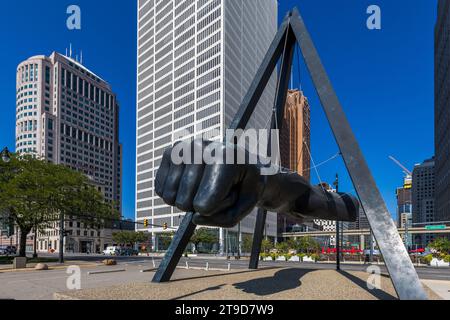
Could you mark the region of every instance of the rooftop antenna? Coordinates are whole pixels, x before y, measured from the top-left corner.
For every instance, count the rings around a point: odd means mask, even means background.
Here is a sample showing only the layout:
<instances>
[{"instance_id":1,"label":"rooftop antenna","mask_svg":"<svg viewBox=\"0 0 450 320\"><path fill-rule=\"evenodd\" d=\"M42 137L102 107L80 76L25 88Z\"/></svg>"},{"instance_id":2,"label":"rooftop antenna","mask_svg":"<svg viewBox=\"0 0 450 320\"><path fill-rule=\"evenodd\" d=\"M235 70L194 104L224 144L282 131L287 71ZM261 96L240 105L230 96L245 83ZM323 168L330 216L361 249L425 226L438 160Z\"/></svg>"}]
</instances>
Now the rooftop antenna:
<instances>
[{"instance_id":1,"label":"rooftop antenna","mask_svg":"<svg viewBox=\"0 0 450 320\"><path fill-rule=\"evenodd\" d=\"M68 56L72 57L72 45L70 42L70 48L69 52L70 50L70 55Z\"/></svg>"},{"instance_id":2,"label":"rooftop antenna","mask_svg":"<svg viewBox=\"0 0 450 320\"><path fill-rule=\"evenodd\" d=\"M65 54L67 58L68 54L68 48L66 48L66 54Z\"/></svg>"},{"instance_id":3,"label":"rooftop antenna","mask_svg":"<svg viewBox=\"0 0 450 320\"><path fill-rule=\"evenodd\" d=\"M80 54L80 64L83 64L83 52L81 49Z\"/></svg>"}]
</instances>

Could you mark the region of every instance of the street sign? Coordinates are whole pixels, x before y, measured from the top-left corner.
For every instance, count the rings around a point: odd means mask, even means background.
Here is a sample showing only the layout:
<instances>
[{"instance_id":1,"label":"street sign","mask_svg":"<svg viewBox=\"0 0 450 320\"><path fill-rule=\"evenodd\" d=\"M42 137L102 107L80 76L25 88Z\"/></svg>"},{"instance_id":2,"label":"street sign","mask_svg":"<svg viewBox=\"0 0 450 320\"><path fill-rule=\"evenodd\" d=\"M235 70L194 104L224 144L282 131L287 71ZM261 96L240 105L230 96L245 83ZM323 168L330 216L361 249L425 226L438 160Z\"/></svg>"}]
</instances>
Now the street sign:
<instances>
[{"instance_id":1,"label":"street sign","mask_svg":"<svg viewBox=\"0 0 450 320\"><path fill-rule=\"evenodd\" d=\"M424 227L426 228L424 229L429 230L445 230L446 228L446 226L444 225L429 225Z\"/></svg>"}]
</instances>

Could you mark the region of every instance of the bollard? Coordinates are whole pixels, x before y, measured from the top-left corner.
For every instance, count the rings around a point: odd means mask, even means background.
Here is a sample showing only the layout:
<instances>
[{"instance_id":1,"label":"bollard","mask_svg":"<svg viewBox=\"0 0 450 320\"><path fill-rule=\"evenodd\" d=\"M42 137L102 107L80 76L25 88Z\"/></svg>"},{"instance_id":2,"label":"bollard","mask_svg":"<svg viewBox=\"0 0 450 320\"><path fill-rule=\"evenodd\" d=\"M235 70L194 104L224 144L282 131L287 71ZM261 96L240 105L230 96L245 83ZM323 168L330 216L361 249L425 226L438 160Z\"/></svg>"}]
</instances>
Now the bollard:
<instances>
[{"instance_id":1,"label":"bollard","mask_svg":"<svg viewBox=\"0 0 450 320\"><path fill-rule=\"evenodd\" d=\"M228 271L231 271L231 265L232 264L228 263Z\"/></svg>"},{"instance_id":2,"label":"bollard","mask_svg":"<svg viewBox=\"0 0 450 320\"><path fill-rule=\"evenodd\" d=\"M204 270L209 271L209 264L207 261L206 265L206 269Z\"/></svg>"},{"instance_id":3,"label":"bollard","mask_svg":"<svg viewBox=\"0 0 450 320\"><path fill-rule=\"evenodd\" d=\"M186 269L189 269L189 265L187 260L186 263Z\"/></svg>"},{"instance_id":4,"label":"bollard","mask_svg":"<svg viewBox=\"0 0 450 320\"><path fill-rule=\"evenodd\" d=\"M152 262L153 268L156 268L156 266L154 258L152 258Z\"/></svg>"}]
</instances>

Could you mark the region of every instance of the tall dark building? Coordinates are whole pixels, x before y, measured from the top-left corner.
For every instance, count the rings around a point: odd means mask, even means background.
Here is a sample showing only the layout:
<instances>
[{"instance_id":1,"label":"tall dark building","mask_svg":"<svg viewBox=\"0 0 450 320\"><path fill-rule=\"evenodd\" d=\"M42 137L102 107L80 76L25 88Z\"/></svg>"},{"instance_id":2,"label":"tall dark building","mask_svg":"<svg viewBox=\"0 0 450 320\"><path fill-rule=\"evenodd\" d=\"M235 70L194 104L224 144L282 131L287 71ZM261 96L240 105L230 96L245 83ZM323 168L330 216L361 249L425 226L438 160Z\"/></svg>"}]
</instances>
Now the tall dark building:
<instances>
[{"instance_id":1,"label":"tall dark building","mask_svg":"<svg viewBox=\"0 0 450 320\"><path fill-rule=\"evenodd\" d=\"M450 67L450 0L439 0L438 5L438 17L435 32L435 142L436 164L436 196L435 217L436 221L450 221Z\"/></svg>"},{"instance_id":2,"label":"tall dark building","mask_svg":"<svg viewBox=\"0 0 450 320\"><path fill-rule=\"evenodd\" d=\"M288 93L282 121L282 127L280 131L280 145L281 165L285 168L296 172L309 181L310 179L310 117L310 107L308 101L301 90L289 90ZM283 214L278 214L277 218L278 222L278 233L288 232L293 230L300 222ZM312 220L310 225L306 225L309 229L314 228Z\"/></svg>"},{"instance_id":3,"label":"tall dark building","mask_svg":"<svg viewBox=\"0 0 450 320\"><path fill-rule=\"evenodd\" d=\"M423 162L422 164L416 165L413 171L412 194L412 201L413 211L412 215L413 219L413 224L425 224L435 221L434 215L435 211L435 159L433 158ZM415 243L421 245L426 245L433 239L433 235L429 234L425 235L416 235L414 238Z\"/></svg>"}]
</instances>

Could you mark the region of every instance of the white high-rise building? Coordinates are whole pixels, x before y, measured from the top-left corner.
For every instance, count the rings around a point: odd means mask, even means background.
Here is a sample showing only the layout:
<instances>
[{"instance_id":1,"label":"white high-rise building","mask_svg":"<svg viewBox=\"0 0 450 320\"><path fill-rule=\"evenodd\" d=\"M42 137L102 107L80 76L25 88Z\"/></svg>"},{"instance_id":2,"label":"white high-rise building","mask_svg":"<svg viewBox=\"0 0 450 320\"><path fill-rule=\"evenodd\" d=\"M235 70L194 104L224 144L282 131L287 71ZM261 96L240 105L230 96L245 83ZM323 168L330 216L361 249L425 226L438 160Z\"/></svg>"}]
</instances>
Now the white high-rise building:
<instances>
[{"instance_id":1,"label":"white high-rise building","mask_svg":"<svg viewBox=\"0 0 450 320\"><path fill-rule=\"evenodd\" d=\"M172 146L182 131L192 137L202 135L212 140L221 140L238 109L277 30L278 13L277 0L138 0L138 27L137 156L136 219L140 223L146 218L152 226L147 230L155 235L164 231L161 227L165 222L170 227L176 228L185 214L164 204L154 191L154 179L165 149ZM273 76L249 125L254 128L264 128L268 126L273 106L276 87L276 71ZM253 233L255 218L253 214L241 223L241 233ZM271 214L268 218L267 235L276 236L276 216ZM219 230L219 238L224 240L224 230Z\"/></svg>"},{"instance_id":2,"label":"white high-rise building","mask_svg":"<svg viewBox=\"0 0 450 320\"><path fill-rule=\"evenodd\" d=\"M122 194L121 190L122 178L122 146L119 141L119 106L117 98L110 85L76 60L67 56L54 52L49 56L40 55L31 57L18 65L16 80L17 89L16 94L17 101L16 110L16 152L22 154L31 154L54 163L64 165L85 174L104 195L106 201L114 205L121 212ZM100 230L86 228L72 216L65 227L68 234L66 238L66 250L77 252L99 252L105 249ZM38 251L59 250L59 229L54 227L38 235Z\"/></svg>"}]
</instances>

